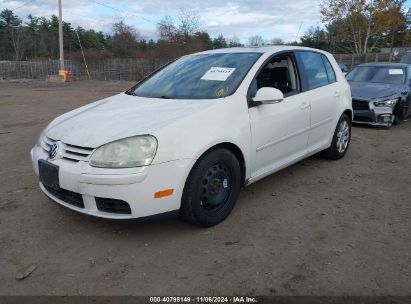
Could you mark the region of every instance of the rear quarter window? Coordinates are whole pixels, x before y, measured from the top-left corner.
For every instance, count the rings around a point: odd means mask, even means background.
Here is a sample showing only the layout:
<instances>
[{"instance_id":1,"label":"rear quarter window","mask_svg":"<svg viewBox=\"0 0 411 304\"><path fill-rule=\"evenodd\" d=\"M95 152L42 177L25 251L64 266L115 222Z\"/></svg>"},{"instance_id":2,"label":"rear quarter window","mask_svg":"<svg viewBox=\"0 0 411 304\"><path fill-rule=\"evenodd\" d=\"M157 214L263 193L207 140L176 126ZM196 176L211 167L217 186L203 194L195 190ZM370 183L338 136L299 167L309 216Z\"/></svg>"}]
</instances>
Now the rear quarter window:
<instances>
[{"instance_id":1,"label":"rear quarter window","mask_svg":"<svg viewBox=\"0 0 411 304\"><path fill-rule=\"evenodd\" d=\"M328 59L325 55L321 55L323 62L325 66L327 72L328 80L329 83L333 83L336 82L336 75L334 70L331 64Z\"/></svg>"}]
</instances>

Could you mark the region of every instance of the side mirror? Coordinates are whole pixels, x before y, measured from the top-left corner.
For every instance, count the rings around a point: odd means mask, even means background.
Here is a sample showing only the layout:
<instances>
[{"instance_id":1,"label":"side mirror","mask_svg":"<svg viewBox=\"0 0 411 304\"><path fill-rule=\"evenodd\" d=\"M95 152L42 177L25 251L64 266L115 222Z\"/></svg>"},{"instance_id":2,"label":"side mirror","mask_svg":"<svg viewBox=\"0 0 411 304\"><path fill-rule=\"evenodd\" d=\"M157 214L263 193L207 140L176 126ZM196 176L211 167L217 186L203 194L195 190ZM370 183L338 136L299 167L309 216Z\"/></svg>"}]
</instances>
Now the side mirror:
<instances>
[{"instance_id":1,"label":"side mirror","mask_svg":"<svg viewBox=\"0 0 411 304\"><path fill-rule=\"evenodd\" d=\"M261 87L257 92L255 96L252 100L256 105L265 104L272 104L281 102L284 98L284 94L279 90L275 88L269 87Z\"/></svg>"}]
</instances>

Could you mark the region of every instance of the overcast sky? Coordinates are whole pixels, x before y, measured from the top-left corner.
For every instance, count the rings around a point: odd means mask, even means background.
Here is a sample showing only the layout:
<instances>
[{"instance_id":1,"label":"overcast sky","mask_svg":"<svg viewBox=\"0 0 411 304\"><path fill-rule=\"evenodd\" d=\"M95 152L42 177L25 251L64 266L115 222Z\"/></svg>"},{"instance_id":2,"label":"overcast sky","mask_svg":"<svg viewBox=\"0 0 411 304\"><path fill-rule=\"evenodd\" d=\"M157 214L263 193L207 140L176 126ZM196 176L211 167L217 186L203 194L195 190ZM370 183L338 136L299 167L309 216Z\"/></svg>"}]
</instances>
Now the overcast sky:
<instances>
[{"instance_id":1,"label":"overcast sky","mask_svg":"<svg viewBox=\"0 0 411 304\"><path fill-rule=\"evenodd\" d=\"M295 41L301 24L300 36L311 26L321 25L319 10L319 0L242 0L225 2L220 0L208 0L204 1L194 0L140 0L136 1L126 0L121 1L105 0L62 0L63 6L63 19L75 26L80 26L110 33L113 23L121 20L137 28L142 35L148 39L152 38L156 39L156 24L163 16L168 15L175 19L181 9L194 10L200 17L201 27L209 32L212 37L216 37L222 33L227 39L235 36L245 43L251 35L260 35L265 39L280 38L286 41ZM57 12L57 0L0 0L0 11L7 7L24 20L28 14L49 17ZM411 0L407 0L406 7L410 7Z\"/></svg>"}]
</instances>

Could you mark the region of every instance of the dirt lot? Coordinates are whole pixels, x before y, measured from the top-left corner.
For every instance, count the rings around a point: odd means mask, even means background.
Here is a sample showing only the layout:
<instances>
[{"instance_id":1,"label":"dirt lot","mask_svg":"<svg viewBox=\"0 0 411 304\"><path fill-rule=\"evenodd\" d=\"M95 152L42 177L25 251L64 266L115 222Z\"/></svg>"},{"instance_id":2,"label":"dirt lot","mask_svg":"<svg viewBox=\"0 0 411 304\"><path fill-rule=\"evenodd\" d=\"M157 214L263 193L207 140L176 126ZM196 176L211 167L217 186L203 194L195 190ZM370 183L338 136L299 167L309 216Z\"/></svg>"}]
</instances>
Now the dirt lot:
<instances>
[{"instance_id":1,"label":"dirt lot","mask_svg":"<svg viewBox=\"0 0 411 304\"><path fill-rule=\"evenodd\" d=\"M0 295L210 295L214 294L293 295L411 295L411 120L390 130L354 127L352 145L346 157L339 161L328 161L315 156L286 169L242 190L239 200L231 216L223 223L210 229L200 229L175 219L151 222L119 222L96 219L71 212L52 203L40 192L37 179L31 167L29 151L35 143L40 132L52 118L74 108L123 90L131 86L128 82L101 82L60 84L32 83L4 83L0 84ZM19 271L35 264L38 268L22 282L15 279Z\"/></svg>"}]
</instances>

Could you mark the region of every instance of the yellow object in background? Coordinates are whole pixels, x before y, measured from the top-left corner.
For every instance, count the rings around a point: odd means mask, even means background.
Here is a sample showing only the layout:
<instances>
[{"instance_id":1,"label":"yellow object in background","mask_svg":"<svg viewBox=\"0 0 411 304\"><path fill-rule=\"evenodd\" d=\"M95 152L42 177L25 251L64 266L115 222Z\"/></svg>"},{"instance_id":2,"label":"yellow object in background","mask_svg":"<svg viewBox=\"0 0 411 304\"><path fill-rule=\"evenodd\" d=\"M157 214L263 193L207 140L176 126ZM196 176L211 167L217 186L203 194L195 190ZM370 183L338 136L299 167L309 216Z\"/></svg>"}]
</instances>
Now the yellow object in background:
<instances>
[{"instance_id":1,"label":"yellow object in background","mask_svg":"<svg viewBox=\"0 0 411 304\"><path fill-rule=\"evenodd\" d=\"M65 70L59 70L59 76L63 77L63 78L65 82L69 82L71 79L71 73L69 71Z\"/></svg>"}]
</instances>

